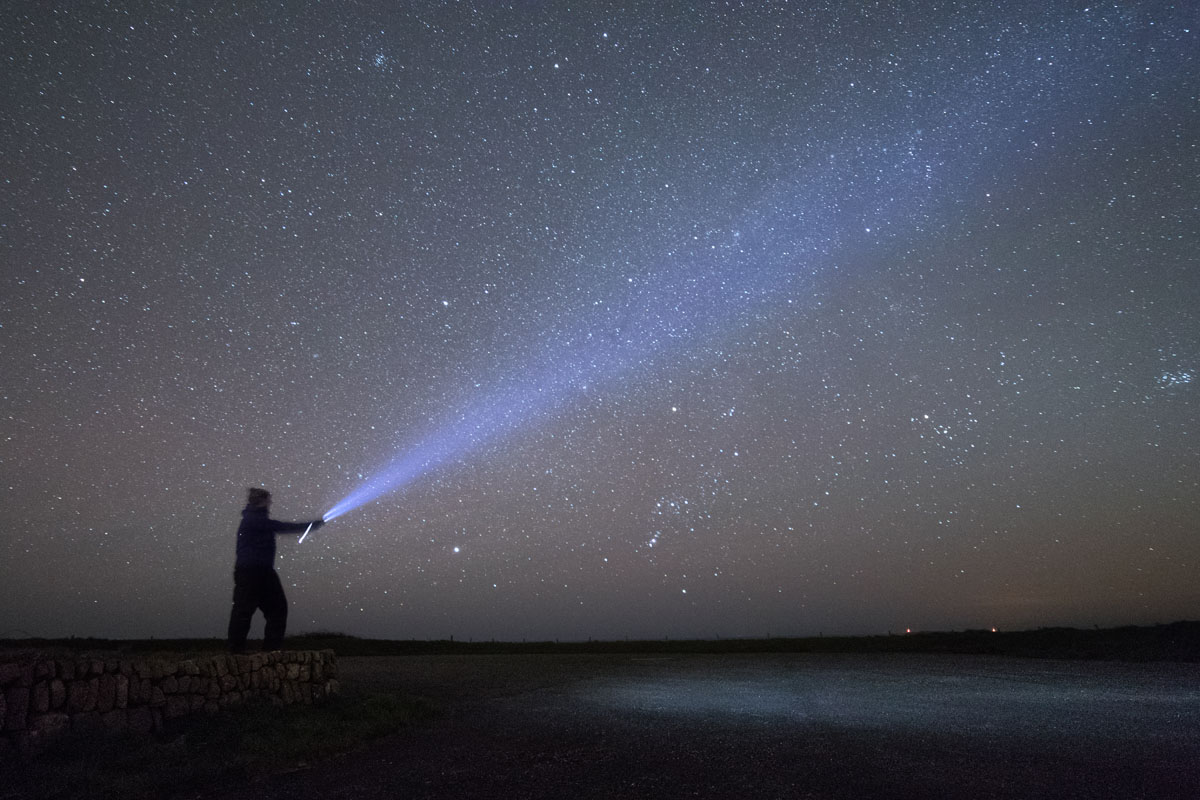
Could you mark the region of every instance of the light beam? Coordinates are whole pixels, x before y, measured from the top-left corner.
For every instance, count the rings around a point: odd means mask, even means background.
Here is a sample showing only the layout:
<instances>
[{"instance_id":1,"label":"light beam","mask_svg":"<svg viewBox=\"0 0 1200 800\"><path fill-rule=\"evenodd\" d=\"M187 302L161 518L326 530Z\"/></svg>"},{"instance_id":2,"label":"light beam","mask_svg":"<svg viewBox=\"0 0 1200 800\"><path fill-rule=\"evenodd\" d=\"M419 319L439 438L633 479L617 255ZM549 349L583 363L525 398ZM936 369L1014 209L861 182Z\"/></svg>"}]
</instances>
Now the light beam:
<instances>
[{"instance_id":1,"label":"light beam","mask_svg":"<svg viewBox=\"0 0 1200 800\"><path fill-rule=\"evenodd\" d=\"M673 362L671 356L781 313L794 314L812 306L838 275L887 247L893 253L904 243L942 231L978 200L973 179L993 174L998 159L1034 170L1038 164L1022 146L1043 130L1055 130L1063 108L1088 102L1099 112L1109 102L1091 78L1111 54L1099 48L1058 60L1056 77L1037 88L1010 82L1002 71L971 76L952 91L900 95L879 108L878 124L821 131L809 127L791 152L804 155L740 214L702 226L678 209L665 209L664 224L682 223L686 229L653 268L619 275L600 269L596 276L571 276L584 287L554 298L557 321L540 331L537 357L513 364L510 376L373 474L329 509L326 521L408 486L417 479L560 409L575 399L633 372ZM1012 45L1016 56L1038 53L1046 44L1069 40L1078 18Z\"/></svg>"}]
</instances>

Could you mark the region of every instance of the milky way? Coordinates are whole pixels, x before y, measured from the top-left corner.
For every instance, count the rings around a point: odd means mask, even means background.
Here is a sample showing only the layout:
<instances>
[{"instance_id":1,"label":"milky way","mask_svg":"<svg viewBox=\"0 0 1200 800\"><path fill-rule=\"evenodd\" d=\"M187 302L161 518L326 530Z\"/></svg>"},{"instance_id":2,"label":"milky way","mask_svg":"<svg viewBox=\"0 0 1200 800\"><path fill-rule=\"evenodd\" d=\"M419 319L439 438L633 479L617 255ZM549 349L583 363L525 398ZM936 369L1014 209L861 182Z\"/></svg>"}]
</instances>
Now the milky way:
<instances>
[{"instance_id":1,"label":"milky way","mask_svg":"<svg viewBox=\"0 0 1200 800\"><path fill-rule=\"evenodd\" d=\"M2 292L0 296L0 465L3 469L0 634L219 637L228 613L234 532L247 485L270 487L282 519L338 517L301 544L281 541L278 565L292 603L290 628L401 638L686 637L1160 622L1196 615L1200 460L1195 437L1200 341L1198 13L1187 4L612 4L407 4L125 9L89 3L16 12L0 36L9 99L0 111Z\"/></svg>"}]
</instances>

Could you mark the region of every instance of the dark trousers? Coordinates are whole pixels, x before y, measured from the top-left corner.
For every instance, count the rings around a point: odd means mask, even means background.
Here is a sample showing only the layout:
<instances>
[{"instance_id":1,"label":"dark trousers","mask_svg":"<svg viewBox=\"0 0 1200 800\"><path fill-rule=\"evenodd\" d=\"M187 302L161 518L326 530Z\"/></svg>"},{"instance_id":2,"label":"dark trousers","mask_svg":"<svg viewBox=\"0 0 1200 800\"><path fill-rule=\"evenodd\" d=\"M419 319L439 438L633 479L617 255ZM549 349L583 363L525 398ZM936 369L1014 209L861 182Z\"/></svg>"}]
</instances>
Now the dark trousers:
<instances>
[{"instance_id":1,"label":"dark trousers","mask_svg":"<svg viewBox=\"0 0 1200 800\"><path fill-rule=\"evenodd\" d=\"M261 609L265 620L264 640L263 647L266 651L279 649L285 632L288 607L287 600L278 575L274 569L269 567L235 568L234 575L234 590L228 630L228 646L231 652L244 652L252 619L256 610Z\"/></svg>"}]
</instances>

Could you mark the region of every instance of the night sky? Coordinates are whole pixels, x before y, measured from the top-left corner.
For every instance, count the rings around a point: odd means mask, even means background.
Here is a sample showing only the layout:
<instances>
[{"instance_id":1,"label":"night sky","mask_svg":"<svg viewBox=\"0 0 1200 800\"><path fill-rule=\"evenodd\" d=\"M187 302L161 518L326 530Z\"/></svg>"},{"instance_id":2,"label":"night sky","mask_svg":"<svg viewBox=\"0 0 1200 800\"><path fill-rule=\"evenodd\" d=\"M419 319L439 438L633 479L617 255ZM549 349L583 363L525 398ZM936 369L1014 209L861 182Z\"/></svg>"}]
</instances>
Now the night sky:
<instances>
[{"instance_id":1,"label":"night sky","mask_svg":"<svg viewBox=\"0 0 1200 800\"><path fill-rule=\"evenodd\" d=\"M288 632L333 631L387 638L504 639L757 636L1168 622L1200 616L1200 7L1190 2L875 3L212 3L21 3L6 11L0 42L0 636L224 636L237 526L249 485L271 489L277 519L308 520L363 496L303 543L281 537L277 565L292 604Z\"/></svg>"}]
</instances>

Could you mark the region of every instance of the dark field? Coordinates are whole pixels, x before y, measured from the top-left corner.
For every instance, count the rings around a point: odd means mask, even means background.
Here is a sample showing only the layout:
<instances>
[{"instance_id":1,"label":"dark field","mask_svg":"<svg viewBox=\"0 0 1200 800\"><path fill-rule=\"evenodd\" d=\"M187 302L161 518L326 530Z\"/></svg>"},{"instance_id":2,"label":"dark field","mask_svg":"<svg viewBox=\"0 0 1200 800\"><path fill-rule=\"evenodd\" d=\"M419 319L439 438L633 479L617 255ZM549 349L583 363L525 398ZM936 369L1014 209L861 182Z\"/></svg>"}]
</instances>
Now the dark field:
<instances>
[{"instance_id":1,"label":"dark field","mask_svg":"<svg viewBox=\"0 0 1200 800\"><path fill-rule=\"evenodd\" d=\"M182 725L124 754L121 742L70 742L17 776L0 775L0 798L185 797L299 800L338 798L674 798L678 797L919 798L1200 798L1200 622L1165 625L1102 630L1053 628L1009 633L974 631L869 637L693 641L531 643L367 640L333 634L311 634L288 640L293 649L333 648L338 652L342 695L332 704L288 711L247 708ZM117 641L75 639L0 642L2 655L100 653L129 658L184 658L221 650L218 640Z\"/></svg>"},{"instance_id":2,"label":"dark field","mask_svg":"<svg viewBox=\"0 0 1200 800\"><path fill-rule=\"evenodd\" d=\"M826 654L636 655L514 655L355 657L341 659L343 684L349 692L402 691L427 697L444 710L436 722L408 729L305 769L206 792L206 797L304 800L331 797L622 798L646 797L951 798L1200 798L1200 672L1195 664L1062 661L983 656Z\"/></svg>"}]
</instances>

